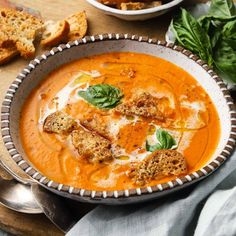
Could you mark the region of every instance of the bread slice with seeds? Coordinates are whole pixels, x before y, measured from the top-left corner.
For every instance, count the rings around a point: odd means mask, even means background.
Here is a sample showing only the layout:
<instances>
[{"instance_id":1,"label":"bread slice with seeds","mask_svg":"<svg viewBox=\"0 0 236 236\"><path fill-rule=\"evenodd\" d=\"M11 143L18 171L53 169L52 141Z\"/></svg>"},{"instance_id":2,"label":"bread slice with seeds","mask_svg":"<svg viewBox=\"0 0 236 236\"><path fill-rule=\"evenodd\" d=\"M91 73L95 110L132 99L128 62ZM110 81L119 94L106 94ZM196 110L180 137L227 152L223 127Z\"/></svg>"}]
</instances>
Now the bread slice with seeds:
<instances>
[{"instance_id":1,"label":"bread slice with seeds","mask_svg":"<svg viewBox=\"0 0 236 236\"><path fill-rule=\"evenodd\" d=\"M39 35L42 29L43 22L39 19L25 12L18 11L13 9L4 8L0 8L0 46L4 47L15 45L17 49L23 57L28 58L34 56L35 48L33 43L37 35Z\"/></svg>"},{"instance_id":2,"label":"bread slice with seeds","mask_svg":"<svg viewBox=\"0 0 236 236\"><path fill-rule=\"evenodd\" d=\"M71 134L71 140L73 145L78 152L79 155L88 159L89 162L94 163L99 163L108 161L112 160L113 156L111 150L111 142L103 137L95 133L91 132L87 130L82 127L77 128L79 129L73 131Z\"/></svg>"},{"instance_id":3,"label":"bread slice with seeds","mask_svg":"<svg viewBox=\"0 0 236 236\"><path fill-rule=\"evenodd\" d=\"M115 108L115 111L122 114L127 115L134 115L146 117L154 118L158 120L163 121L165 118L162 112L158 109L158 105L159 99L155 97L148 93L143 93L133 97L130 101L127 101L121 104Z\"/></svg>"},{"instance_id":4,"label":"bread slice with seeds","mask_svg":"<svg viewBox=\"0 0 236 236\"><path fill-rule=\"evenodd\" d=\"M137 185L144 185L154 179L165 176L169 176L174 175L176 176L187 173L187 165L184 156L180 153L175 150L158 150L149 155L149 156L139 163L133 166L131 170L128 175Z\"/></svg>"},{"instance_id":5,"label":"bread slice with seeds","mask_svg":"<svg viewBox=\"0 0 236 236\"><path fill-rule=\"evenodd\" d=\"M45 120L43 126L43 130L46 132L51 133L64 134L66 135L70 133L75 129L77 128L77 122L67 114L60 111L59 111L49 115Z\"/></svg>"},{"instance_id":6,"label":"bread slice with seeds","mask_svg":"<svg viewBox=\"0 0 236 236\"><path fill-rule=\"evenodd\" d=\"M45 47L53 46L57 45L63 42L67 41L68 34L70 30L70 26L68 22L65 20L63 20L58 22L50 21L45 22L44 26L45 30L43 33L41 43L42 46L47 46Z\"/></svg>"},{"instance_id":7,"label":"bread slice with seeds","mask_svg":"<svg viewBox=\"0 0 236 236\"><path fill-rule=\"evenodd\" d=\"M87 20L86 13L84 10L83 12L79 12L71 15L65 19L69 24L70 26L70 31L68 35L68 40L70 41L82 38L86 35L88 25L87 24Z\"/></svg>"}]
</instances>

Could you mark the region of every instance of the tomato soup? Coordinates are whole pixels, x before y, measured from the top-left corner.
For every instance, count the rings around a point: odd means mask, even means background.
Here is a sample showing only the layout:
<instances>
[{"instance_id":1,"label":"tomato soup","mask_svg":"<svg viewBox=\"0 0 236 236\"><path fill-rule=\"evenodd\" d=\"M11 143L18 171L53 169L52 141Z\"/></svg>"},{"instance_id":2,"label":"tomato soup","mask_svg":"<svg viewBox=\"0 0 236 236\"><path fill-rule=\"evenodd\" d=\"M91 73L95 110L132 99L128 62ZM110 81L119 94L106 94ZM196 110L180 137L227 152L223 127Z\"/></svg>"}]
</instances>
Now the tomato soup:
<instances>
[{"instance_id":1,"label":"tomato soup","mask_svg":"<svg viewBox=\"0 0 236 236\"><path fill-rule=\"evenodd\" d=\"M90 190L119 190L139 187L127 174L132 164L143 161L155 149L169 148L177 151L183 155L186 161L188 170L187 174L199 169L210 159L217 146L220 134L219 118L215 108L206 92L194 78L184 70L169 62L160 58L148 55L129 52L111 53L83 58L64 65L49 74L31 93L25 103L21 112L20 127L20 134L23 147L29 160L37 170L50 179L63 184ZM66 135L45 132L43 127L46 117L57 111L62 111L74 119L78 123L85 121L96 123L99 132L101 129L101 135L111 143L110 151L112 155L112 160L108 162L91 162L77 153L69 139L70 134ZM157 99L161 116L154 118L145 114L142 109L139 116L131 105L126 114L117 112L119 106L131 100L133 95L142 94ZM96 89L102 89L105 97L101 99L96 97L92 100L88 93L88 87ZM150 179L148 186L154 185L175 179L175 175ZM167 134L168 142L157 137L162 133L157 133L160 129ZM156 111L154 106L149 111ZM112 97L108 92L112 91Z\"/></svg>"}]
</instances>

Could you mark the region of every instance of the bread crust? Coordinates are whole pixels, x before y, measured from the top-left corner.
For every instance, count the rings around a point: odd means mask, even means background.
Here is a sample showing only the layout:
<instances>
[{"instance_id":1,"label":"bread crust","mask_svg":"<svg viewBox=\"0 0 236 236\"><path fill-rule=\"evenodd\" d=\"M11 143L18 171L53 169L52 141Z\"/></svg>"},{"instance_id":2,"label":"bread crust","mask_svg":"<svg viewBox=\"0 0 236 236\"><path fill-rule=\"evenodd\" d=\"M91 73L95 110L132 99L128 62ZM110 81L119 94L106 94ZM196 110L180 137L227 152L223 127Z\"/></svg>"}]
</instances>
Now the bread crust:
<instances>
[{"instance_id":1,"label":"bread crust","mask_svg":"<svg viewBox=\"0 0 236 236\"><path fill-rule=\"evenodd\" d=\"M52 27L47 26L47 23L45 27L46 28L45 31L42 36L41 45L46 47L53 46L57 45L63 42L66 42L68 37L68 34L70 30L70 26L68 22L66 20L62 20L62 21L55 23L51 21L50 22L48 21L49 25L50 23ZM50 29L51 28L53 29Z\"/></svg>"},{"instance_id":2,"label":"bread crust","mask_svg":"<svg viewBox=\"0 0 236 236\"><path fill-rule=\"evenodd\" d=\"M5 48L1 47L0 50L0 65L6 64L6 63L10 61L19 54L19 53L15 47L14 46L12 47Z\"/></svg>"},{"instance_id":3,"label":"bread crust","mask_svg":"<svg viewBox=\"0 0 236 236\"><path fill-rule=\"evenodd\" d=\"M79 12L71 15L65 19L69 24L70 26L70 31L68 35L69 42L77 39L82 38L86 35L88 26L87 22L87 18L86 13L84 10L83 12Z\"/></svg>"}]
</instances>

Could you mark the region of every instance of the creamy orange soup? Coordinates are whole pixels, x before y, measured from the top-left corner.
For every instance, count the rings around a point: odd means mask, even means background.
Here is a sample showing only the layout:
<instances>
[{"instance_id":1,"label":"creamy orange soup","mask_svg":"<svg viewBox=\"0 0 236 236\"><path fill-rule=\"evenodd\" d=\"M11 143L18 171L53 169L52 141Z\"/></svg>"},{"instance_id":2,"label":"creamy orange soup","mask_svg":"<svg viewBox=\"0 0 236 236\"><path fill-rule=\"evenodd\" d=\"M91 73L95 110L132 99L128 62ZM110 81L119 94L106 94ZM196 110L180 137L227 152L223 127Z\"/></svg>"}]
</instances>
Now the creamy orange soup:
<instances>
[{"instance_id":1,"label":"creamy orange soup","mask_svg":"<svg viewBox=\"0 0 236 236\"><path fill-rule=\"evenodd\" d=\"M30 161L39 171L50 179L68 185L85 189L104 190L119 190L133 188L138 186L128 177L127 173L132 163L141 161L151 153L146 150L146 142L155 143L155 133L157 129L161 128L169 133L176 140L176 150L184 155L190 173L202 167L209 159L216 148L220 136L219 118L215 108L207 94L194 78L182 69L163 59L147 55L127 52L98 55L77 60L62 66L49 74L31 93L23 107L20 122L20 134L24 149ZM57 110L62 110L78 121L85 118L98 119L104 124L108 124L114 160L108 163L90 163L85 158L78 156L68 143L68 137L63 138L57 134L43 132L43 124L46 117ZM108 84L120 89L124 95L120 103L129 99L134 93L147 92L160 99L169 118L163 121L143 117L115 114L112 109L99 109L78 96L78 92L97 84ZM150 185L166 182L176 178L176 176L169 176L151 180Z\"/></svg>"}]
</instances>

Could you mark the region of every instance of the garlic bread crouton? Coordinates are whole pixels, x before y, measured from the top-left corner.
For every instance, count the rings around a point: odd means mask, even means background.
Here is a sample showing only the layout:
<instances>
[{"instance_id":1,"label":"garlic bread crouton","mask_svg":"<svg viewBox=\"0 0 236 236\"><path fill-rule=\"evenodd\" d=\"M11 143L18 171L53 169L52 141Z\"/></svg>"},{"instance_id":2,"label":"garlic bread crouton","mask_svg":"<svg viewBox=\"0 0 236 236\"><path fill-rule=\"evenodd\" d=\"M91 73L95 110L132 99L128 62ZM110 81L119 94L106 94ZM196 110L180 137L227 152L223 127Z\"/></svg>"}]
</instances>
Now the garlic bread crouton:
<instances>
[{"instance_id":1,"label":"garlic bread crouton","mask_svg":"<svg viewBox=\"0 0 236 236\"><path fill-rule=\"evenodd\" d=\"M46 132L51 133L64 134L68 134L77 128L77 124L75 120L68 115L62 112L58 111L49 115L45 120L43 126L43 130Z\"/></svg>"},{"instance_id":2,"label":"garlic bread crouton","mask_svg":"<svg viewBox=\"0 0 236 236\"><path fill-rule=\"evenodd\" d=\"M42 36L41 45L46 47L51 46L56 46L56 45L66 41L69 33L70 29L69 23L66 21L65 20L58 22L48 21L44 23L45 30Z\"/></svg>"},{"instance_id":3,"label":"garlic bread crouton","mask_svg":"<svg viewBox=\"0 0 236 236\"><path fill-rule=\"evenodd\" d=\"M87 130L81 127L80 127L76 130L74 130L71 134L71 140L73 145L78 152L79 155L88 159L89 162L94 163L100 163L102 162L111 160L113 156L112 157L111 146L111 142L101 136Z\"/></svg>"},{"instance_id":4,"label":"garlic bread crouton","mask_svg":"<svg viewBox=\"0 0 236 236\"><path fill-rule=\"evenodd\" d=\"M164 115L158 108L158 103L159 99L155 97L148 93L143 93L139 95L137 95L132 99L129 101L125 102L121 104L115 108L115 111L124 115L134 115L153 118L162 121L165 119Z\"/></svg>"},{"instance_id":5,"label":"garlic bread crouton","mask_svg":"<svg viewBox=\"0 0 236 236\"><path fill-rule=\"evenodd\" d=\"M186 162L184 156L175 150L159 150L154 152L142 161L134 166L128 174L131 179L138 185L144 185L148 183L150 181L159 177L174 175L176 176L187 173L187 167Z\"/></svg>"}]
</instances>

